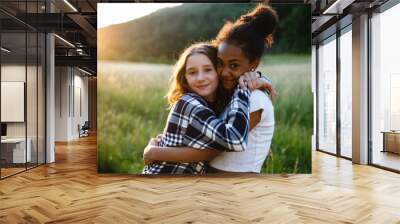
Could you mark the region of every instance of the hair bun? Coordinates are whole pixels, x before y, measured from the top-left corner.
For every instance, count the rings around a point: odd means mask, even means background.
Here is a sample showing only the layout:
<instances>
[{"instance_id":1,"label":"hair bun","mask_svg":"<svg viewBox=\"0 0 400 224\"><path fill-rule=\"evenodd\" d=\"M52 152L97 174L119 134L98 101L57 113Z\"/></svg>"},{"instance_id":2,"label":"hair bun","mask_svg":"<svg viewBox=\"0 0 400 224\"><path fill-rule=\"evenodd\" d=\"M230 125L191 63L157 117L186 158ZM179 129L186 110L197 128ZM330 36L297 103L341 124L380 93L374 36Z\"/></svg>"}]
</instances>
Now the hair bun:
<instances>
[{"instance_id":1,"label":"hair bun","mask_svg":"<svg viewBox=\"0 0 400 224\"><path fill-rule=\"evenodd\" d=\"M217 45L223 42L239 47L247 58L252 62L257 59L261 59L266 45L270 48L273 43L273 38L278 22L278 17L276 11L267 5L258 5L251 11L243 15L234 22L226 22L219 32L216 39L213 43Z\"/></svg>"},{"instance_id":2,"label":"hair bun","mask_svg":"<svg viewBox=\"0 0 400 224\"><path fill-rule=\"evenodd\" d=\"M253 30L264 39L265 39L266 44L270 46L272 44L273 40L273 35L278 23L278 16L275 10L268 6L263 5L259 5L253 10L245 15L242 16L240 20L243 23L248 23L248 24L251 28L251 30Z\"/></svg>"},{"instance_id":3,"label":"hair bun","mask_svg":"<svg viewBox=\"0 0 400 224\"><path fill-rule=\"evenodd\" d=\"M240 21L246 23L250 22L253 18L252 16L247 15L243 15L242 17L241 15Z\"/></svg>"}]
</instances>

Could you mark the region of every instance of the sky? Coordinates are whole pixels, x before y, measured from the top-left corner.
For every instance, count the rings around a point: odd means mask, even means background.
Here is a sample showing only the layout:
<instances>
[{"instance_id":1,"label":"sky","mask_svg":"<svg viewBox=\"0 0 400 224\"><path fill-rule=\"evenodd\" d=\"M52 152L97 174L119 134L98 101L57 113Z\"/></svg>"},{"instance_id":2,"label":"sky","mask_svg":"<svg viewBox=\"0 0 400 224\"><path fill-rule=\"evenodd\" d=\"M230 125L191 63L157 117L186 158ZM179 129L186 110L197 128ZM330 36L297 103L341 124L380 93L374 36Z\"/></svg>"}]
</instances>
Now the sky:
<instances>
[{"instance_id":1,"label":"sky","mask_svg":"<svg viewBox=\"0 0 400 224\"><path fill-rule=\"evenodd\" d=\"M162 8L171 7L177 6L183 3L98 3L97 8L98 12L97 19L97 24L98 28L102 28L109 25L123 23L135 19L142 17Z\"/></svg>"}]
</instances>

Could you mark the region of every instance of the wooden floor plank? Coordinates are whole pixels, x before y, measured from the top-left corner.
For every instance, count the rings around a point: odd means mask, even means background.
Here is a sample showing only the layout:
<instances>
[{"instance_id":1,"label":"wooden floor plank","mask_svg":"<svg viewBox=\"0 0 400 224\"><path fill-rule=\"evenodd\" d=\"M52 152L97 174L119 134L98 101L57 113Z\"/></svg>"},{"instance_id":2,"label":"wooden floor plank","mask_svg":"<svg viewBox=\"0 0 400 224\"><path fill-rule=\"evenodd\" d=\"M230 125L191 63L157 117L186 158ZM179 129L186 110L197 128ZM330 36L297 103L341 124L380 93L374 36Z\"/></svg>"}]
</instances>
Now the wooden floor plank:
<instances>
[{"instance_id":1,"label":"wooden floor plank","mask_svg":"<svg viewBox=\"0 0 400 224\"><path fill-rule=\"evenodd\" d=\"M318 152L313 152L313 174L285 175L271 175L258 177L233 175L225 177L218 176L200 177L173 177L151 178L132 175L97 174L96 161L96 137L92 136L75 142L56 144L56 163L42 166L0 181L0 223L400 223L400 175L369 166L356 165L348 161Z\"/></svg>"}]
</instances>

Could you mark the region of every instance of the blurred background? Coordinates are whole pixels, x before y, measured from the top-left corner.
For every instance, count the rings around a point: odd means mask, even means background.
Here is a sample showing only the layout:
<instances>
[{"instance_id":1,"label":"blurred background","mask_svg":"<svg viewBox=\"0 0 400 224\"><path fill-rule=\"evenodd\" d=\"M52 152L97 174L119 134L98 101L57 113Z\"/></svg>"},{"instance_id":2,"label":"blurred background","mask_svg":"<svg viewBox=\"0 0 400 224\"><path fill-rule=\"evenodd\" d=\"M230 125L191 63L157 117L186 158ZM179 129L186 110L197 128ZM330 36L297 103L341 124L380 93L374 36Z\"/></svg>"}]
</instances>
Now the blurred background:
<instances>
[{"instance_id":1,"label":"blurred background","mask_svg":"<svg viewBox=\"0 0 400 224\"><path fill-rule=\"evenodd\" d=\"M168 80L172 73L173 65L184 48L195 42L212 40L226 21L233 21L256 6L255 4L223 4L219 3L207 4L141 4L107 4L98 4L98 127L98 172L133 173L141 173L143 166L142 153L150 138L163 131L168 113L167 101L164 97L167 92ZM280 20L273 47L266 50L262 62L258 69L270 78L279 94L274 103L275 115L275 131L271 147L271 153L263 165L262 173L311 173L311 139L313 123L313 100L311 90L311 17L310 6L294 4L271 5L278 13ZM119 21L111 21L112 13L127 16Z\"/></svg>"}]
</instances>

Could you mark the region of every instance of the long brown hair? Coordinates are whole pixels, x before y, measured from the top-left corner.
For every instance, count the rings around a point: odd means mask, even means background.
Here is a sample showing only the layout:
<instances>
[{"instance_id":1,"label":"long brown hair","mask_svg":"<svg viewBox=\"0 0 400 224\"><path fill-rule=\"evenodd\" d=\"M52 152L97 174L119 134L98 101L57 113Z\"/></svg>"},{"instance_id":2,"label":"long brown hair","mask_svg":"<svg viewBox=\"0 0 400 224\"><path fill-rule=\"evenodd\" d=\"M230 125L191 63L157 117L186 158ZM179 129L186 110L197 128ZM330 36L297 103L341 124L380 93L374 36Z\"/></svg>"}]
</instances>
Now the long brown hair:
<instances>
[{"instance_id":1,"label":"long brown hair","mask_svg":"<svg viewBox=\"0 0 400 224\"><path fill-rule=\"evenodd\" d=\"M192 92L185 77L187 59L191 56L197 54L202 54L208 57L212 63L217 72L217 65L218 61L217 54L217 48L211 44L207 43L198 43L192 45L184 50L180 57L175 65L173 75L171 76L168 94L167 95L168 102L170 106L176 103L183 95L187 93Z\"/></svg>"}]
</instances>

